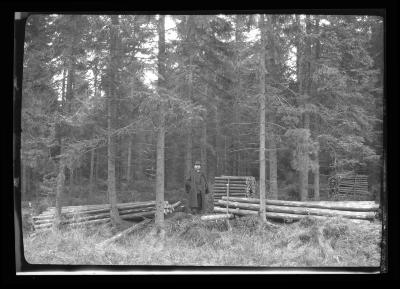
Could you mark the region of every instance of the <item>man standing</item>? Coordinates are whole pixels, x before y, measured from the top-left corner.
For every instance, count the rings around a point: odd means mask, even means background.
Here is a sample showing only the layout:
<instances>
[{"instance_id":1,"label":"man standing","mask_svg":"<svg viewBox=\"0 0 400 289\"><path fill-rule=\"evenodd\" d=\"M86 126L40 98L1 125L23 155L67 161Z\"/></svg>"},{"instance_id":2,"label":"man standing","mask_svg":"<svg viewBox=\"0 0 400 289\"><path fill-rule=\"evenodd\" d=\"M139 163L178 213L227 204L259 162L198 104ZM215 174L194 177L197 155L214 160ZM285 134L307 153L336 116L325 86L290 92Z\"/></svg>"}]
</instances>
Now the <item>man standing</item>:
<instances>
[{"instance_id":1,"label":"man standing","mask_svg":"<svg viewBox=\"0 0 400 289\"><path fill-rule=\"evenodd\" d=\"M199 213L204 213L206 205L206 199L205 195L209 193L208 184L205 175L201 170L201 166L199 161L196 161L193 169L186 180L185 185L185 189L188 196L188 205L190 212L194 214Z\"/></svg>"}]
</instances>

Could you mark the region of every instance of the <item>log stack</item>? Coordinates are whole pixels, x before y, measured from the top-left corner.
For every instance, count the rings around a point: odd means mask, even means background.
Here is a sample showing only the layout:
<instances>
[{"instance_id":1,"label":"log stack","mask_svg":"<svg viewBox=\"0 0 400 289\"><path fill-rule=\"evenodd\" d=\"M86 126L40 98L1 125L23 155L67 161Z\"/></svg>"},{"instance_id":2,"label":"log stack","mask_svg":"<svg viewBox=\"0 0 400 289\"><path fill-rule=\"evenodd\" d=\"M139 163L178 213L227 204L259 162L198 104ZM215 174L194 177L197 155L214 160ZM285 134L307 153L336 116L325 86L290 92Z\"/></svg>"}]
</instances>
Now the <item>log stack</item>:
<instances>
[{"instance_id":1,"label":"log stack","mask_svg":"<svg viewBox=\"0 0 400 289\"><path fill-rule=\"evenodd\" d=\"M253 197L256 189L256 182L254 177L248 176L222 176L218 177L215 177L213 189L214 204L215 203L224 196L227 196L228 184L229 186L229 196L238 197Z\"/></svg>"},{"instance_id":2,"label":"log stack","mask_svg":"<svg viewBox=\"0 0 400 289\"><path fill-rule=\"evenodd\" d=\"M319 201L311 201L307 202L275 200L266 200L266 214L267 218L295 221L307 216L311 216L322 219L329 217L341 217L349 219L364 220L372 220L375 218L380 206L372 201ZM260 210L260 200L255 198L222 197L214 207L214 212L219 213L231 214L240 216L251 215L258 215Z\"/></svg>"},{"instance_id":3,"label":"log stack","mask_svg":"<svg viewBox=\"0 0 400 289\"><path fill-rule=\"evenodd\" d=\"M72 206L67 206L62 208L61 217L61 225L75 226L106 223L110 221L110 204L102 204L100 205ZM155 201L150 201L146 202L138 202L124 203L116 204L121 218L127 220L139 221L145 218L153 218L155 214ZM55 212L55 207L50 207L39 215L32 217L34 225L35 231L45 230L46 229L51 228L54 222ZM181 202L179 201L173 204L170 204L166 201L164 205L164 214L168 214L174 211L179 206Z\"/></svg>"},{"instance_id":4,"label":"log stack","mask_svg":"<svg viewBox=\"0 0 400 289\"><path fill-rule=\"evenodd\" d=\"M329 183L330 191L331 195L338 199L355 200L369 200L372 198L372 194L368 190L368 176L366 175L356 174L352 172L347 172L349 173L344 173L333 176L329 179Z\"/></svg>"}]
</instances>

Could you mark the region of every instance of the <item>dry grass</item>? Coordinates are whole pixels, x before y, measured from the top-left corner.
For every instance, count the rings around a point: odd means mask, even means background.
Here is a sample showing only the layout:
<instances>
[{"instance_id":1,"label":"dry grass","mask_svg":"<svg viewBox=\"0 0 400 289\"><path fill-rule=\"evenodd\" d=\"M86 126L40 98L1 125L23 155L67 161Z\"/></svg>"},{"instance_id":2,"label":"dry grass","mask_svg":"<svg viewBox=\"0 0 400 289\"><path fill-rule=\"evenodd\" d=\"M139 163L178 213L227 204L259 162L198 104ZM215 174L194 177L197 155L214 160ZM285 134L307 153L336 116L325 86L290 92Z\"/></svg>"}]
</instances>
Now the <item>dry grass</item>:
<instances>
[{"instance_id":1,"label":"dry grass","mask_svg":"<svg viewBox=\"0 0 400 289\"><path fill-rule=\"evenodd\" d=\"M169 265L224 266L283 266L287 267L338 266L379 266L381 227L379 223L357 224L338 218L321 221L310 218L291 224L279 224L278 228L264 226L261 230L257 218L247 217L230 221L231 230L224 221L202 222L199 218L181 213L177 213L166 221L166 237L164 242L157 238L151 225L131 235L104 248L94 246L116 233L108 225L92 228L67 230L39 235L33 238L24 237L25 257L28 262L34 264L88 264Z\"/></svg>"}]
</instances>

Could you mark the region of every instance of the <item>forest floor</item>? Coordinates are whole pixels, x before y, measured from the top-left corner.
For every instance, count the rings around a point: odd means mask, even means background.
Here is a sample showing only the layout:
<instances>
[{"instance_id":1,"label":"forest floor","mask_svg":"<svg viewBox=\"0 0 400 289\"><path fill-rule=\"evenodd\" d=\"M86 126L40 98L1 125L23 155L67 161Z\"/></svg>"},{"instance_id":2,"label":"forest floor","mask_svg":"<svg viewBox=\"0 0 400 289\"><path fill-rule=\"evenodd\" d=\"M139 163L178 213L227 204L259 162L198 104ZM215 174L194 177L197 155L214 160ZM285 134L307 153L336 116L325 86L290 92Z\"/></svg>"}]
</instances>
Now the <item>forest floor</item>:
<instances>
[{"instance_id":1,"label":"forest floor","mask_svg":"<svg viewBox=\"0 0 400 289\"><path fill-rule=\"evenodd\" d=\"M332 218L321 221L308 217L296 223L274 223L278 226L260 226L256 217L242 217L230 221L230 229L225 221L217 221L205 222L200 220L199 216L193 216L177 211L166 218L166 236L163 242L153 233L154 229L152 224L122 239L102 248L96 247L100 242L113 236L116 232L109 224L90 228L66 229L55 232L44 233L31 237L24 233L24 243L25 257L28 263L35 264L115 265L122 265L231 266L315 267L325 266L338 267L379 266L381 253L381 223L377 221L356 223L340 218Z\"/></svg>"}]
</instances>

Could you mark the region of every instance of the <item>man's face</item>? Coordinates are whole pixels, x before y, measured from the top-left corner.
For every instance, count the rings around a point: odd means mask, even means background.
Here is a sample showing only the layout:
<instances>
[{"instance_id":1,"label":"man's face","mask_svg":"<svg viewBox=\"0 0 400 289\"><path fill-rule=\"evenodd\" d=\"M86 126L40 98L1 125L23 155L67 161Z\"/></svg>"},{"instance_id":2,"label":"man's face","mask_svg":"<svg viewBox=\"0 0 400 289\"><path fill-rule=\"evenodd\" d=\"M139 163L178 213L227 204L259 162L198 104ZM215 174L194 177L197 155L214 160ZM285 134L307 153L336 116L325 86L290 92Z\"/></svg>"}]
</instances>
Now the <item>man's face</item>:
<instances>
[{"instance_id":1,"label":"man's face","mask_svg":"<svg viewBox=\"0 0 400 289\"><path fill-rule=\"evenodd\" d=\"M200 170L201 166L200 165L196 165L194 166L195 170Z\"/></svg>"}]
</instances>

